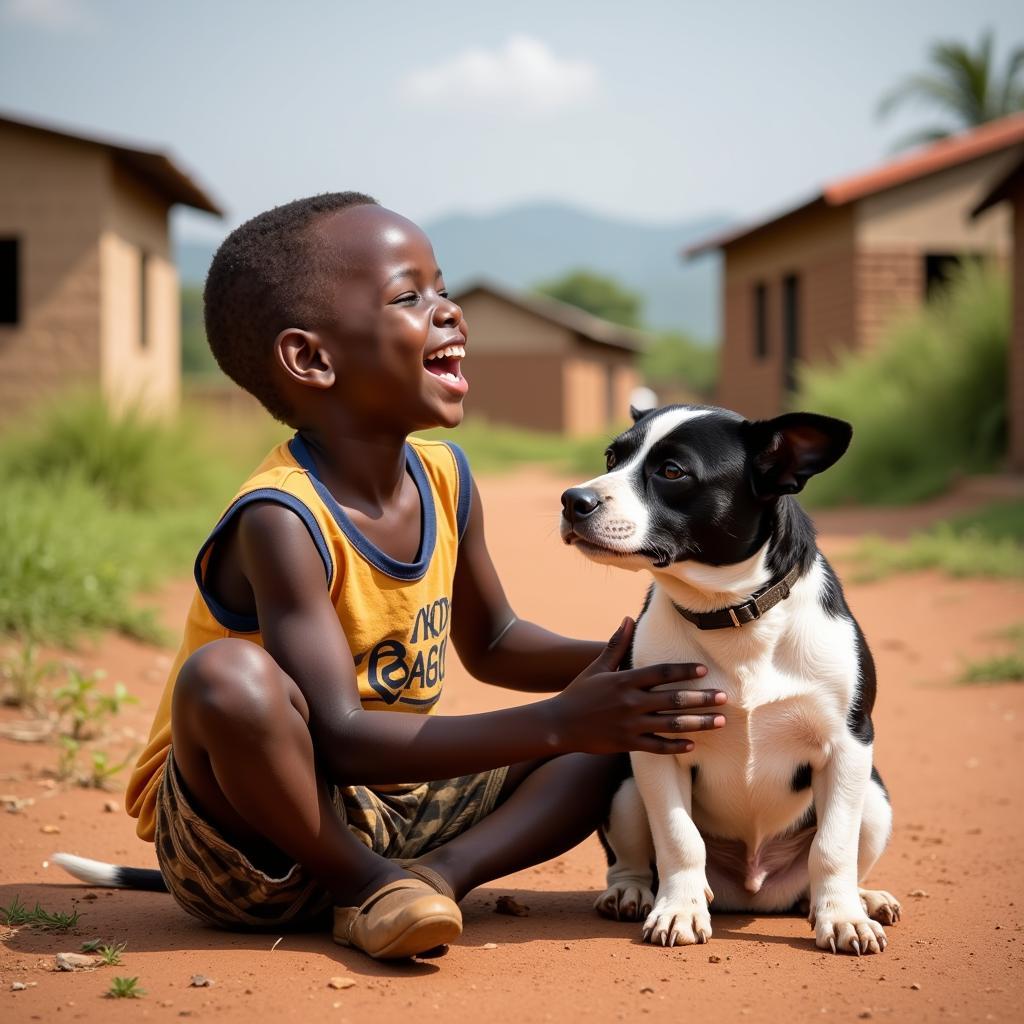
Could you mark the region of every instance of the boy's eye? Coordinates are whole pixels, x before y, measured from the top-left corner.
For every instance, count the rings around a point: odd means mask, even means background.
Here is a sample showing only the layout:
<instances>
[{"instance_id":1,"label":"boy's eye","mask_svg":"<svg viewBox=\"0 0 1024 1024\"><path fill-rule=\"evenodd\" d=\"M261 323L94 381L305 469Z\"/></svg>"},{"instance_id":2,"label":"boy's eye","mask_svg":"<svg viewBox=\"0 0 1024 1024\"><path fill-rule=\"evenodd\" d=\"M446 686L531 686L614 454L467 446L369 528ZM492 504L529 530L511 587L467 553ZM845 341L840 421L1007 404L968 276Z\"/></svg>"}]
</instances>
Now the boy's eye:
<instances>
[{"instance_id":1,"label":"boy's eye","mask_svg":"<svg viewBox=\"0 0 1024 1024\"><path fill-rule=\"evenodd\" d=\"M685 475L685 471L676 463L670 461L663 464L657 472L657 475L669 480L676 480Z\"/></svg>"},{"instance_id":2,"label":"boy's eye","mask_svg":"<svg viewBox=\"0 0 1024 1024\"><path fill-rule=\"evenodd\" d=\"M439 296L445 299L449 299L449 292L445 289L443 289L438 292Z\"/></svg>"},{"instance_id":3,"label":"boy's eye","mask_svg":"<svg viewBox=\"0 0 1024 1024\"><path fill-rule=\"evenodd\" d=\"M393 304L413 302L419 298L416 292L406 292L392 300Z\"/></svg>"},{"instance_id":4,"label":"boy's eye","mask_svg":"<svg viewBox=\"0 0 1024 1024\"><path fill-rule=\"evenodd\" d=\"M617 461L615 453L610 448L605 452L606 466L607 470L611 470L616 466Z\"/></svg>"}]
</instances>

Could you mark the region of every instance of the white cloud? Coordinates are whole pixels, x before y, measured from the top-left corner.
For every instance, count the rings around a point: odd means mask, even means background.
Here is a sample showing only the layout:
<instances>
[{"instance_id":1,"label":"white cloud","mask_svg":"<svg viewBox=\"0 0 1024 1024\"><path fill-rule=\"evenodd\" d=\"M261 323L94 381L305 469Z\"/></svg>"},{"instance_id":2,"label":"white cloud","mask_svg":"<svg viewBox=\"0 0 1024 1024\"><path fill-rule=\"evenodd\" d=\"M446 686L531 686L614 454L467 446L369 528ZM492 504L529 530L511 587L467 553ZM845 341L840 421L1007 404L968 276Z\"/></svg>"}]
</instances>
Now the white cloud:
<instances>
[{"instance_id":1,"label":"white cloud","mask_svg":"<svg viewBox=\"0 0 1024 1024\"><path fill-rule=\"evenodd\" d=\"M556 56L543 41L523 35L514 35L496 50L469 49L434 67L412 72L402 81L401 92L406 99L422 104L441 104L448 108L479 109L500 107L531 116L553 113L584 104L596 94L598 83L597 69L587 61Z\"/></svg>"},{"instance_id":2,"label":"white cloud","mask_svg":"<svg viewBox=\"0 0 1024 1024\"><path fill-rule=\"evenodd\" d=\"M16 22L47 30L62 31L79 28L88 22L88 15L83 4L78 0L6 0L1 10L5 20Z\"/></svg>"}]
</instances>

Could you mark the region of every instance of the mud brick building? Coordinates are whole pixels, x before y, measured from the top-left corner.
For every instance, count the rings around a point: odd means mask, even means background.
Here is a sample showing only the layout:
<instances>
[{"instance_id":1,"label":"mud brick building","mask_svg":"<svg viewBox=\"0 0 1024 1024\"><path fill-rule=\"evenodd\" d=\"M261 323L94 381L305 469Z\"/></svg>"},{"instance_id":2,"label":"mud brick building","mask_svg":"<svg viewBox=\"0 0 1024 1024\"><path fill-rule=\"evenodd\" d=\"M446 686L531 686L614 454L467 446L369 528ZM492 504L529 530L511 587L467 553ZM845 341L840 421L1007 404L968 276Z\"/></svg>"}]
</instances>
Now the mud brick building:
<instances>
[{"instance_id":1,"label":"mud brick building","mask_svg":"<svg viewBox=\"0 0 1024 1024\"><path fill-rule=\"evenodd\" d=\"M178 281L168 234L168 211L176 202L219 215L218 205L166 155L0 115L0 422L73 388L97 389L114 409L136 403L144 413L169 413L177 407L180 388L180 307Z\"/></svg>"},{"instance_id":2,"label":"mud brick building","mask_svg":"<svg viewBox=\"0 0 1024 1024\"><path fill-rule=\"evenodd\" d=\"M470 285L453 298L462 308L470 329L466 371L471 386L465 402L467 413L495 422L577 436L598 433L628 422L629 396L641 381L635 360L644 343L643 334L593 316L573 306L543 296L516 292L490 282Z\"/></svg>"},{"instance_id":3,"label":"mud brick building","mask_svg":"<svg viewBox=\"0 0 1024 1024\"><path fill-rule=\"evenodd\" d=\"M1008 203L996 204L982 216L971 216L978 205L1024 156L1024 114L1007 117L900 157L872 171L833 182L805 202L770 219L702 242L686 251L687 257L715 249L723 252L723 337L718 401L749 416L773 416L784 409L798 363L821 364L843 350L874 346L891 317L920 305L962 259L993 258L1007 263L1011 250L1011 213Z\"/></svg>"}]
</instances>

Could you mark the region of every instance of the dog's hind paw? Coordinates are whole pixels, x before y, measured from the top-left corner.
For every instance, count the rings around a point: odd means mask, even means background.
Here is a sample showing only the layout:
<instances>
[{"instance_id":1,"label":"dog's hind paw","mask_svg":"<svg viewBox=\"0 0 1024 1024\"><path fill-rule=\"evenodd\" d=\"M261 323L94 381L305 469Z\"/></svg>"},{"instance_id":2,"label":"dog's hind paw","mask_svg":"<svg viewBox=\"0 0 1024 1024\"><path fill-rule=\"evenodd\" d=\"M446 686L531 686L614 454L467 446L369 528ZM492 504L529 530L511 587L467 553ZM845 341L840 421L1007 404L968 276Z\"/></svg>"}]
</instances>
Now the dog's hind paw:
<instances>
[{"instance_id":1,"label":"dog's hind paw","mask_svg":"<svg viewBox=\"0 0 1024 1024\"><path fill-rule=\"evenodd\" d=\"M654 904L654 895L646 883L639 880L623 880L612 884L596 899L594 907L601 916L621 921L637 921L645 919L651 912Z\"/></svg>"},{"instance_id":2,"label":"dog's hind paw","mask_svg":"<svg viewBox=\"0 0 1024 1024\"><path fill-rule=\"evenodd\" d=\"M858 956L883 952L888 943L882 926L866 917L843 921L830 919L819 912L815 924L815 943L817 947L835 953L851 953Z\"/></svg>"},{"instance_id":3,"label":"dog's hind paw","mask_svg":"<svg viewBox=\"0 0 1024 1024\"><path fill-rule=\"evenodd\" d=\"M643 926L643 940L655 945L667 946L700 944L708 942L712 935L712 931L708 909L706 903L689 900L675 902L660 898Z\"/></svg>"},{"instance_id":4,"label":"dog's hind paw","mask_svg":"<svg viewBox=\"0 0 1024 1024\"><path fill-rule=\"evenodd\" d=\"M880 890L876 891L860 889L859 893L861 902L868 917L883 925L892 925L900 921L902 913L901 903L889 892Z\"/></svg>"}]
</instances>

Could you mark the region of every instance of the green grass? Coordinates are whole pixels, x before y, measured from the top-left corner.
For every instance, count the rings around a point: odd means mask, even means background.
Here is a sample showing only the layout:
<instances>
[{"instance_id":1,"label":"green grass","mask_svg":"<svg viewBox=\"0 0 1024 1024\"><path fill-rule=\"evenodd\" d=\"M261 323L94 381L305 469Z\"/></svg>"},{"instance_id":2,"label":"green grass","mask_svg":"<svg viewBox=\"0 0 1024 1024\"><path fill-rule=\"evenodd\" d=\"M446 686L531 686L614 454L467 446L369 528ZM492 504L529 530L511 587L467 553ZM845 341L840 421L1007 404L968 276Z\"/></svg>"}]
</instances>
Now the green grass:
<instances>
[{"instance_id":1,"label":"green grass","mask_svg":"<svg viewBox=\"0 0 1024 1024\"><path fill-rule=\"evenodd\" d=\"M3 923L12 927L27 925L35 925L51 931L65 932L76 926L79 920L79 915L77 911L69 913L45 911L38 902L30 911L16 895L7 907L0 907L0 912L3 916Z\"/></svg>"},{"instance_id":2,"label":"green grass","mask_svg":"<svg viewBox=\"0 0 1024 1024\"><path fill-rule=\"evenodd\" d=\"M1014 652L1007 654L999 655L968 664L960 678L961 682L967 684L1009 682L1024 682L1024 652Z\"/></svg>"},{"instance_id":3,"label":"green grass","mask_svg":"<svg viewBox=\"0 0 1024 1024\"><path fill-rule=\"evenodd\" d=\"M812 481L805 493L809 503L821 506L844 503L901 504L922 500L945 490L960 475L996 469L1005 450L1007 410L1006 367L1009 332L1009 292L1005 272L968 266L948 291L919 312L892 325L875 350L844 355L835 366L803 370L793 407L837 416L854 424L854 438L849 450L836 466Z\"/></svg>"},{"instance_id":4,"label":"green grass","mask_svg":"<svg viewBox=\"0 0 1024 1024\"><path fill-rule=\"evenodd\" d=\"M868 536L855 550L853 556L856 566L854 577L861 581L880 579L894 573L936 569L956 578L1024 578L1024 501L994 503L977 512L939 523L930 529L914 534L906 541L894 542Z\"/></svg>"},{"instance_id":5,"label":"green grass","mask_svg":"<svg viewBox=\"0 0 1024 1024\"><path fill-rule=\"evenodd\" d=\"M196 550L243 478L280 435L269 418L256 427L225 424L187 412L175 425L148 422L131 413L117 420L109 416L96 399L73 398L42 412L35 421L5 435L0 443L0 477L5 483L0 518L0 631L25 640L72 645L84 634L108 628L155 643L165 640L150 610L140 606L135 597L170 574L187 574Z\"/></svg>"}]
</instances>

